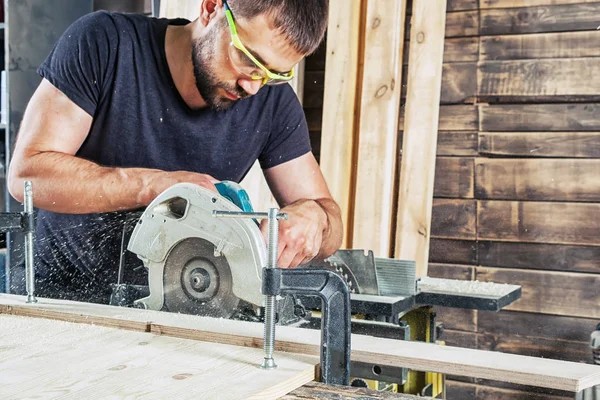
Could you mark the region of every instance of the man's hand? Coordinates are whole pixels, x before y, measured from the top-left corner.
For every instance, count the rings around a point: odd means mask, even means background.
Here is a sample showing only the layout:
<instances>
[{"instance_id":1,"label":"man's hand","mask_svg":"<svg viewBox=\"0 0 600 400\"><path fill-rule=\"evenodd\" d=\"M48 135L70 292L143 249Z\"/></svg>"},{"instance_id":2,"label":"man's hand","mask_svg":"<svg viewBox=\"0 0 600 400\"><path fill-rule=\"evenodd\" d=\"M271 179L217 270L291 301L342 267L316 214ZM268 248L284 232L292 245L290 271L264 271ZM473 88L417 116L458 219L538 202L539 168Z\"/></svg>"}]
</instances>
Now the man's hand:
<instances>
[{"instance_id":1,"label":"man's hand","mask_svg":"<svg viewBox=\"0 0 600 400\"><path fill-rule=\"evenodd\" d=\"M146 178L143 184L144 189L140 193L138 201L141 204L147 205L157 197L161 193L173 185L180 183L192 183L217 192L215 185L219 180L207 174L195 173L194 172L180 171L166 172L161 171L151 174L145 174Z\"/></svg>"},{"instance_id":2,"label":"man's hand","mask_svg":"<svg viewBox=\"0 0 600 400\"><path fill-rule=\"evenodd\" d=\"M329 229L328 217L323 208L319 205L318 200L313 200L303 199L290 204L279 211L288 215L288 220L279 220L278 267L283 268L294 268L302 264L307 263L318 255L322 247L324 236ZM262 219L260 227L265 239L268 240L268 219Z\"/></svg>"}]
</instances>

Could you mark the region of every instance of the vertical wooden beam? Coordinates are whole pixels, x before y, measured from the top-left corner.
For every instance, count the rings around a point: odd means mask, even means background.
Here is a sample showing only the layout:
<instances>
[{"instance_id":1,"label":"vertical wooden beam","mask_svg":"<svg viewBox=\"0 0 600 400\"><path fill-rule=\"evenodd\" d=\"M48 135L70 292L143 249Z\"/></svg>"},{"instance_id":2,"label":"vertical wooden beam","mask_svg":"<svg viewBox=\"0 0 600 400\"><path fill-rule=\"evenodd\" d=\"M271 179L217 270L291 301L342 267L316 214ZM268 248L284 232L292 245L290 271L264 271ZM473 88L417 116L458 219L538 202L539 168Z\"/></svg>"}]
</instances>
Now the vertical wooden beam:
<instances>
[{"instance_id":1,"label":"vertical wooden beam","mask_svg":"<svg viewBox=\"0 0 600 400\"><path fill-rule=\"evenodd\" d=\"M395 258L415 260L417 264L417 277L427 276L427 271L432 208L441 87L446 11L446 0L414 0L413 5L406 104L399 192L395 246Z\"/></svg>"},{"instance_id":2,"label":"vertical wooden beam","mask_svg":"<svg viewBox=\"0 0 600 400\"><path fill-rule=\"evenodd\" d=\"M404 40L406 0L368 0L366 11L363 78L361 92L358 155L352 247L372 250L376 256L385 257L390 256L394 203L394 188L397 152L396 152L401 91Z\"/></svg>"},{"instance_id":3,"label":"vertical wooden beam","mask_svg":"<svg viewBox=\"0 0 600 400\"><path fill-rule=\"evenodd\" d=\"M349 247L349 235L351 231L351 220L353 188L353 162L357 90L357 79L359 67L360 27L362 0L330 0L326 55L325 81L320 159L320 166L334 199L339 203L342 213L345 235L342 248Z\"/></svg>"},{"instance_id":4,"label":"vertical wooden beam","mask_svg":"<svg viewBox=\"0 0 600 400\"><path fill-rule=\"evenodd\" d=\"M160 17L171 18L186 18L192 21L199 17L200 11L201 0L161 0L160 5Z\"/></svg>"}]
</instances>

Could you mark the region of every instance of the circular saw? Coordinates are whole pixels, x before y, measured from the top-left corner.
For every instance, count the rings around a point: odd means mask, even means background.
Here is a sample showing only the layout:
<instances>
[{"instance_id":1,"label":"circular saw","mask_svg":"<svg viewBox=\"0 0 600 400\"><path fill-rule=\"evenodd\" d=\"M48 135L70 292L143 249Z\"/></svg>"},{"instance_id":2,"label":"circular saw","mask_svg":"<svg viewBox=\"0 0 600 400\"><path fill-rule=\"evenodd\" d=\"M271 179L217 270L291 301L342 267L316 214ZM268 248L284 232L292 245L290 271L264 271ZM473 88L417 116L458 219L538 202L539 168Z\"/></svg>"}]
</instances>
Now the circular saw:
<instances>
[{"instance_id":1,"label":"circular saw","mask_svg":"<svg viewBox=\"0 0 600 400\"><path fill-rule=\"evenodd\" d=\"M266 263L266 244L258 225L253 219L223 219L214 217L213 211L239 211L248 206L232 201L232 198L243 198L235 195L235 190L243 190L232 181L221 184L219 193L194 184L184 183L176 184L159 195L146 209L137 222L127 248L141 259L148 271L149 296L136 300L135 304L143 308L207 316L228 318L235 314L241 301L258 308L263 305L262 284L262 268Z\"/></svg>"}]
</instances>

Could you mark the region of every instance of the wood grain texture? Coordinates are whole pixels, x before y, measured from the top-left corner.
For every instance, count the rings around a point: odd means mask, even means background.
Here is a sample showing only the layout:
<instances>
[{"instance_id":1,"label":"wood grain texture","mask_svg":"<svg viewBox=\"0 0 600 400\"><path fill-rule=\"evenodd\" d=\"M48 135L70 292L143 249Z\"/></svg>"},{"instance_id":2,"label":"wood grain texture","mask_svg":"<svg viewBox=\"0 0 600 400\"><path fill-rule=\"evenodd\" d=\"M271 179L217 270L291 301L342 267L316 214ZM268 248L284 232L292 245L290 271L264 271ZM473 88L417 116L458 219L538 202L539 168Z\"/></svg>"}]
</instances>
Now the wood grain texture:
<instances>
[{"instance_id":1,"label":"wood grain texture","mask_svg":"<svg viewBox=\"0 0 600 400\"><path fill-rule=\"evenodd\" d=\"M333 197L338 203L342 211L342 221L346 230L346 235L343 240L342 247L347 247L351 216L351 206L354 163L357 89L359 65L360 30L359 26L361 15L361 1L353 0L349 3L342 0L334 0L330 5L326 46L326 65L325 76L326 88L323 95L324 105L322 112L322 121L314 121L321 131L320 166Z\"/></svg>"},{"instance_id":2,"label":"wood grain texture","mask_svg":"<svg viewBox=\"0 0 600 400\"><path fill-rule=\"evenodd\" d=\"M574 316L588 318L600 318L600 310L598 306L600 302L600 293L597 289L600 284L600 275L594 275L568 272L538 271L476 267L476 280L501 283L518 284L522 286L522 297L504 309L509 310L523 311L547 314Z\"/></svg>"},{"instance_id":3,"label":"wood grain texture","mask_svg":"<svg viewBox=\"0 0 600 400\"><path fill-rule=\"evenodd\" d=\"M51 396L59 395L63 398L98 398L114 396L125 397L168 398L275 399L302 385L315 379L315 365L319 363L317 357L280 354L277 369L269 371L258 368L265 354L258 349L158 336L147 333L126 331L118 329L19 316L0 315L0 328L2 332L3 356L0 362L1 375L0 396L4 398Z\"/></svg>"},{"instance_id":4,"label":"wood grain texture","mask_svg":"<svg viewBox=\"0 0 600 400\"><path fill-rule=\"evenodd\" d=\"M477 75L478 68L476 63L449 63L443 65L441 95L440 103L449 104L474 103L478 91L477 80L472 78Z\"/></svg>"},{"instance_id":5,"label":"wood grain texture","mask_svg":"<svg viewBox=\"0 0 600 400\"><path fill-rule=\"evenodd\" d=\"M461 264L473 265L477 263L478 257L478 247L476 241L443 239L432 238L430 242L430 254L429 256L430 262L438 263Z\"/></svg>"},{"instance_id":6,"label":"wood grain texture","mask_svg":"<svg viewBox=\"0 0 600 400\"><path fill-rule=\"evenodd\" d=\"M506 159L475 158L475 194L478 199L564 201L575 201L600 202L600 160L578 159Z\"/></svg>"},{"instance_id":7,"label":"wood grain texture","mask_svg":"<svg viewBox=\"0 0 600 400\"><path fill-rule=\"evenodd\" d=\"M389 257L391 245L395 176L397 158L398 118L401 92L402 58L404 39L405 0L394 2L392 7L384 0L369 1L366 10L366 23L364 61L364 72L361 86L359 134L355 197L354 204L352 247L372 249L376 256Z\"/></svg>"},{"instance_id":8,"label":"wood grain texture","mask_svg":"<svg viewBox=\"0 0 600 400\"><path fill-rule=\"evenodd\" d=\"M528 242L585 245L597 245L600 234L600 204L547 202L488 201L479 201L477 223L477 239L482 240L493 240L519 242Z\"/></svg>"},{"instance_id":9,"label":"wood grain texture","mask_svg":"<svg viewBox=\"0 0 600 400\"><path fill-rule=\"evenodd\" d=\"M444 342L446 345L455 347L464 348L474 349L478 347L478 337L480 336L474 333L455 330L449 329L444 329L444 330L439 339Z\"/></svg>"},{"instance_id":10,"label":"wood grain texture","mask_svg":"<svg viewBox=\"0 0 600 400\"><path fill-rule=\"evenodd\" d=\"M525 391L510 389L506 389L487 386L476 386L476 392L475 399L480 400L573 400L572 396L551 395L540 391Z\"/></svg>"},{"instance_id":11,"label":"wood grain texture","mask_svg":"<svg viewBox=\"0 0 600 400\"><path fill-rule=\"evenodd\" d=\"M476 156L479 154L478 149L478 136L477 132L459 131L438 131L437 141L438 140L436 152L437 156ZM399 144L402 143L403 137L403 132L401 131L398 138ZM399 147L399 157L403 153L401 144Z\"/></svg>"},{"instance_id":12,"label":"wood grain texture","mask_svg":"<svg viewBox=\"0 0 600 400\"><path fill-rule=\"evenodd\" d=\"M475 273L474 266L462 265L448 264L430 263L431 271L428 271L428 276L438 278L448 279L467 280L473 280Z\"/></svg>"},{"instance_id":13,"label":"wood grain texture","mask_svg":"<svg viewBox=\"0 0 600 400\"><path fill-rule=\"evenodd\" d=\"M459 308L445 307L439 306L435 308L436 316L436 320L443 324L444 328L461 331L472 332L477 332L478 316L478 310Z\"/></svg>"},{"instance_id":14,"label":"wood grain texture","mask_svg":"<svg viewBox=\"0 0 600 400\"><path fill-rule=\"evenodd\" d=\"M481 241L476 244L479 263L484 266L561 271L600 273L600 246L580 246L534 243L491 242Z\"/></svg>"},{"instance_id":15,"label":"wood grain texture","mask_svg":"<svg viewBox=\"0 0 600 400\"><path fill-rule=\"evenodd\" d=\"M590 335L595 329L598 322L594 319L572 317L509 311L503 311L497 312L479 311L478 320L478 327L477 331L482 334L490 334L498 336L517 336L535 338L543 338L562 341L589 343Z\"/></svg>"},{"instance_id":16,"label":"wood grain texture","mask_svg":"<svg viewBox=\"0 0 600 400\"><path fill-rule=\"evenodd\" d=\"M477 131L479 128L479 106L473 105L440 105L439 116L439 122L438 127L439 131ZM401 107L401 111L399 125L403 130L405 125L405 117L406 107ZM311 118L318 118L317 114L311 114Z\"/></svg>"},{"instance_id":17,"label":"wood grain texture","mask_svg":"<svg viewBox=\"0 0 600 400\"><path fill-rule=\"evenodd\" d=\"M470 10L478 10L478 0L447 0L447 7L446 5L447 12L459 11ZM412 8L413 0L407 0L407 15L412 14Z\"/></svg>"},{"instance_id":18,"label":"wood grain texture","mask_svg":"<svg viewBox=\"0 0 600 400\"><path fill-rule=\"evenodd\" d=\"M568 4L591 3L597 2L597 0L480 0L480 5L478 6L482 9L495 8L508 8L531 7L539 6L560 5Z\"/></svg>"},{"instance_id":19,"label":"wood grain texture","mask_svg":"<svg viewBox=\"0 0 600 400\"><path fill-rule=\"evenodd\" d=\"M455 239L468 239L475 240L477 235L477 202L473 200L438 199L434 199L433 204L432 213L431 236L436 238Z\"/></svg>"},{"instance_id":20,"label":"wood grain texture","mask_svg":"<svg viewBox=\"0 0 600 400\"><path fill-rule=\"evenodd\" d=\"M478 136L479 142L479 154L483 155L527 157L552 157L575 158L600 158L600 132L480 132Z\"/></svg>"},{"instance_id":21,"label":"wood grain texture","mask_svg":"<svg viewBox=\"0 0 600 400\"><path fill-rule=\"evenodd\" d=\"M453 12L446 14L445 32L445 36L450 38L453 37L457 37L478 36L480 28L479 23L479 11L476 10L469 11Z\"/></svg>"},{"instance_id":22,"label":"wood grain texture","mask_svg":"<svg viewBox=\"0 0 600 400\"><path fill-rule=\"evenodd\" d=\"M426 371L488 379L502 380L507 382L576 391L600 383L600 367L596 366L552 360L545 360L513 355L435 345L431 343L399 341L353 334L352 339L352 360L383 365L402 366L419 371ZM264 325L259 323L219 319L135 309L122 309L117 307L96 305L88 309L89 304L45 299L41 299L35 304L26 304L24 296L0 295L0 313L18 314L28 310L30 315L37 312L40 317L45 317L44 307L48 307L65 318L72 316L85 323L84 315L93 316L99 312L100 317L94 317L100 324L109 320L116 325L123 317L121 311L138 319L151 321L152 333L245 347L262 347L262 341ZM320 334L318 330L279 326L276 331L275 358L279 352L290 352L316 356L320 351ZM112 312L112 317L105 317Z\"/></svg>"},{"instance_id":23,"label":"wood grain texture","mask_svg":"<svg viewBox=\"0 0 600 400\"><path fill-rule=\"evenodd\" d=\"M548 33L513 35L484 36L480 37L480 61L497 60L509 60L563 58L600 57L600 49L597 45L600 39L600 31L583 31L552 33Z\"/></svg>"},{"instance_id":24,"label":"wood grain texture","mask_svg":"<svg viewBox=\"0 0 600 400\"><path fill-rule=\"evenodd\" d=\"M426 0L413 0L411 41L412 47L409 60L408 84L406 106L406 117L403 128L403 153L399 179L394 254L395 258L415 260L417 267L417 277L427 276L427 270L435 172L438 127L439 123L444 41L444 29L446 25L446 0L440 0L433 2Z\"/></svg>"},{"instance_id":25,"label":"wood grain texture","mask_svg":"<svg viewBox=\"0 0 600 400\"><path fill-rule=\"evenodd\" d=\"M474 162L472 158L456 157L437 157L436 164L434 191L434 196L440 198L440 197L455 198L474 198Z\"/></svg>"},{"instance_id":26,"label":"wood grain texture","mask_svg":"<svg viewBox=\"0 0 600 400\"><path fill-rule=\"evenodd\" d=\"M497 351L514 354L519 354L536 357L567 360L568 361L589 363L593 362L591 352L589 348L589 343L585 342L560 341L555 339L532 337L497 335L486 334L478 336L478 344L477 348L484 350Z\"/></svg>"},{"instance_id":27,"label":"wood grain texture","mask_svg":"<svg viewBox=\"0 0 600 400\"><path fill-rule=\"evenodd\" d=\"M501 104L479 105L479 120L480 124L479 131L498 131L502 132L513 131L523 132L528 131L552 131L556 132L571 131L600 131L600 103L589 103L585 104Z\"/></svg>"},{"instance_id":28,"label":"wood grain texture","mask_svg":"<svg viewBox=\"0 0 600 400\"><path fill-rule=\"evenodd\" d=\"M476 62L479 58L479 37L460 37L458 38L447 38L444 42L444 48L443 61L444 63L465 62ZM403 64L407 66L410 52L410 41L405 41L403 57Z\"/></svg>"},{"instance_id":29,"label":"wood grain texture","mask_svg":"<svg viewBox=\"0 0 600 400\"><path fill-rule=\"evenodd\" d=\"M513 99L534 96L571 96L579 98L589 97L597 97L599 90L596 77L600 74L600 58L570 58L566 59L507 60L503 61L485 61L479 63L477 73L477 94L480 98L488 96L509 97ZM454 95L453 99L457 99L461 96Z\"/></svg>"},{"instance_id":30,"label":"wood grain texture","mask_svg":"<svg viewBox=\"0 0 600 400\"><path fill-rule=\"evenodd\" d=\"M591 3L565 4L549 6L537 6L497 9L482 9L480 31L482 36L509 34L531 33L594 30L598 27L598 21L596 17L600 11L600 3L595 2Z\"/></svg>"},{"instance_id":31,"label":"wood grain texture","mask_svg":"<svg viewBox=\"0 0 600 400\"><path fill-rule=\"evenodd\" d=\"M354 399L359 400L418 400L423 398L408 394L394 393L382 391L377 391L366 388L348 386L332 385L328 385L317 382L310 382L280 398L280 400L306 400L310 399L325 400L350 400Z\"/></svg>"}]
</instances>

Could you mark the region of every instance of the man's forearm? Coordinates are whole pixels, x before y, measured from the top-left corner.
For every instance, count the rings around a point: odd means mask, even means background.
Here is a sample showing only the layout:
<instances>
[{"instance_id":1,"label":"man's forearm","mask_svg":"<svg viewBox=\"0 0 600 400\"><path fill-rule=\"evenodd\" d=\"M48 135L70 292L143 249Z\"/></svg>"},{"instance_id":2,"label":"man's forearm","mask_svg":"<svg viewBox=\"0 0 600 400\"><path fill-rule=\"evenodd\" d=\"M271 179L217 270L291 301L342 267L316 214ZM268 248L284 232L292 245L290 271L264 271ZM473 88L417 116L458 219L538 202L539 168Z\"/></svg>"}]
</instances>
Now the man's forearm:
<instances>
[{"instance_id":1,"label":"man's forearm","mask_svg":"<svg viewBox=\"0 0 600 400\"><path fill-rule=\"evenodd\" d=\"M9 169L8 184L10 192L17 200L22 201L23 193L23 181L32 180L34 203L36 207L56 212L67 213L91 213L133 209L146 205L158 194L154 192L153 180L159 179L164 172L150 169L134 168L127 169L103 167L89 161L66 154L55 152L43 152L28 157L26 161L20 161Z\"/></svg>"},{"instance_id":2,"label":"man's forearm","mask_svg":"<svg viewBox=\"0 0 600 400\"><path fill-rule=\"evenodd\" d=\"M315 199L316 202L326 214L327 218L327 225L324 230L321 248L317 257L320 259L327 258L340 248L343 237L343 225L341 215L341 211L338 205L334 200L327 198Z\"/></svg>"}]
</instances>

